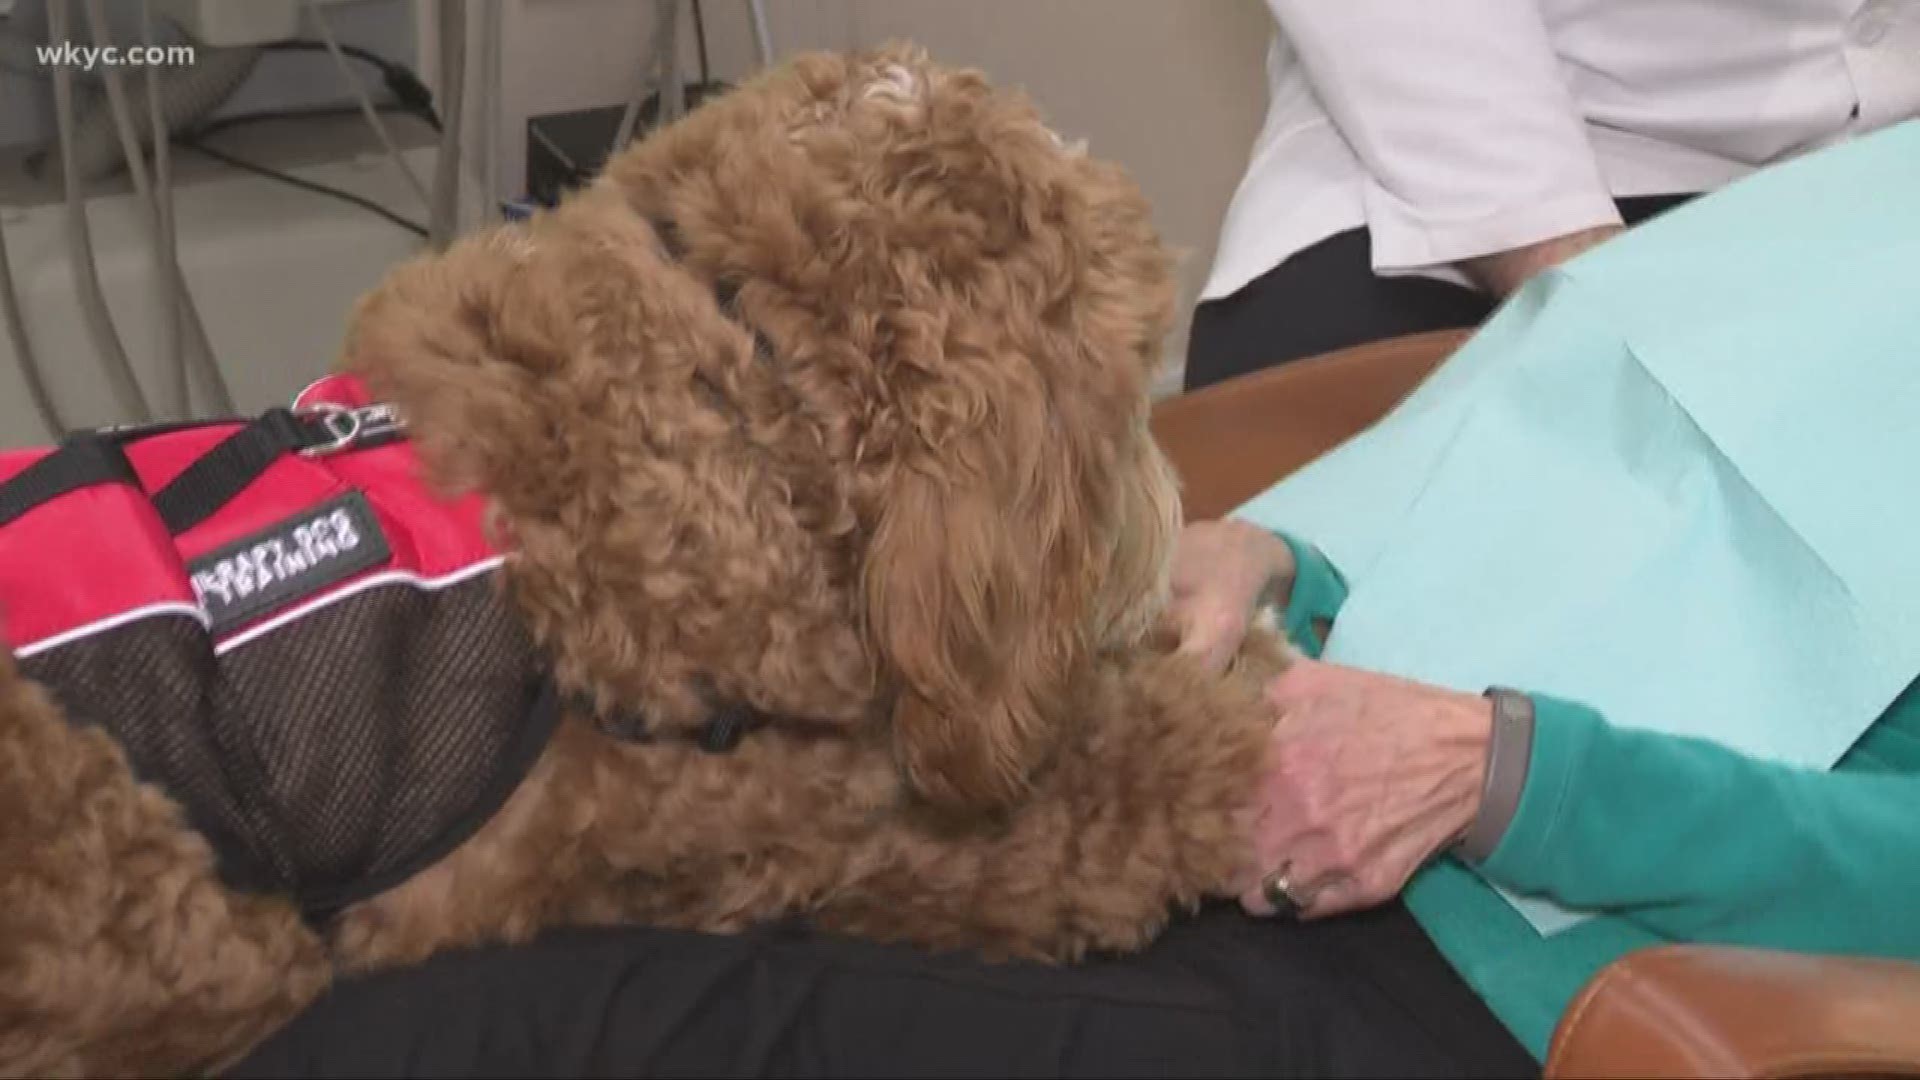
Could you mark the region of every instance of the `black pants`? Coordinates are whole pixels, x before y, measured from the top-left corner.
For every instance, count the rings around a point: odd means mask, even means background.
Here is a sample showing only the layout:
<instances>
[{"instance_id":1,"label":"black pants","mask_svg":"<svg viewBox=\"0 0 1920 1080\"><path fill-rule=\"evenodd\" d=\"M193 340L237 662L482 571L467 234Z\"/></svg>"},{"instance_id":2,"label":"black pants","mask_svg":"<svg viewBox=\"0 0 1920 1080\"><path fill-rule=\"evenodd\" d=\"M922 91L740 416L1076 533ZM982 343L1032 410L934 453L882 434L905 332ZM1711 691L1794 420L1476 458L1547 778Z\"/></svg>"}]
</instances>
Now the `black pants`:
<instances>
[{"instance_id":1,"label":"black pants","mask_svg":"<svg viewBox=\"0 0 1920 1080\"><path fill-rule=\"evenodd\" d=\"M1192 391L1238 375L1351 346L1412 333L1479 326L1494 308L1486 294L1447 282L1418 277L1381 278L1372 272L1370 234L1363 228L1340 233L1303 250L1229 296L1199 304L1193 316L1184 388ZM1616 202L1625 223L1636 224L1694 197L1682 194L1627 198Z\"/></svg>"},{"instance_id":2,"label":"black pants","mask_svg":"<svg viewBox=\"0 0 1920 1080\"><path fill-rule=\"evenodd\" d=\"M1252 920L1223 905L1181 922L1144 953L1068 967L1000 965L782 930L730 937L647 930L558 932L535 944L444 955L416 968L345 982L232 1072L242 1077L405 1076L1204 1076L1538 1076L1539 1067L1491 1016L1399 906L1314 925Z\"/></svg>"}]
</instances>

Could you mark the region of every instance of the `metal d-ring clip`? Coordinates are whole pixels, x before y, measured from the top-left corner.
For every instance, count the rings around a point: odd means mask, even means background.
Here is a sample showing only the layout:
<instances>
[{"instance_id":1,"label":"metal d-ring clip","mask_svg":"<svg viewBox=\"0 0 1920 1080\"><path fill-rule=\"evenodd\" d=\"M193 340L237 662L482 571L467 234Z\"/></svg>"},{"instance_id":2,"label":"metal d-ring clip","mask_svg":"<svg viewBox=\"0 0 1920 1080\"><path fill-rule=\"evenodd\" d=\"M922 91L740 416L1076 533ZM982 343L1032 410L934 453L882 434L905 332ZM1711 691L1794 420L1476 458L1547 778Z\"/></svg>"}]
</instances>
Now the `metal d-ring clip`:
<instances>
[{"instance_id":1,"label":"metal d-ring clip","mask_svg":"<svg viewBox=\"0 0 1920 1080\"><path fill-rule=\"evenodd\" d=\"M310 457L326 456L346 450L358 443L388 435L404 426L393 405L383 403L353 407L322 401L300 408L299 415L317 417L321 427L328 437L328 441L301 450L300 455Z\"/></svg>"},{"instance_id":2,"label":"metal d-ring clip","mask_svg":"<svg viewBox=\"0 0 1920 1080\"><path fill-rule=\"evenodd\" d=\"M331 455L347 448L359 436L360 420L352 408L330 402L318 402L297 411L303 417L318 417L321 429L329 436L328 441L300 449L299 454L304 457L317 457Z\"/></svg>"}]
</instances>

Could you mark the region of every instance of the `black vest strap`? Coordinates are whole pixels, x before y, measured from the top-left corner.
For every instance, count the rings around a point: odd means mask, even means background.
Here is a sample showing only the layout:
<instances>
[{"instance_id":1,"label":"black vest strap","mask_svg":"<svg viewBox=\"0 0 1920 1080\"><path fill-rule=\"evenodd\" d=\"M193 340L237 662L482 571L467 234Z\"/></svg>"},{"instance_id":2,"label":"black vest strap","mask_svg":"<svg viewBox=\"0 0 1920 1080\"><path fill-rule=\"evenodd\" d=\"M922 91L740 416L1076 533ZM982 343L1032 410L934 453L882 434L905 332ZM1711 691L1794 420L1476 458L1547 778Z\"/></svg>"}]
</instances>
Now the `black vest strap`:
<instances>
[{"instance_id":1,"label":"black vest strap","mask_svg":"<svg viewBox=\"0 0 1920 1080\"><path fill-rule=\"evenodd\" d=\"M154 506L172 535L178 535L211 517L287 453L324 454L349 449L363 449L401 437L402 429L388 406L296 413L284 408L273 408L214 447L153 495Z\"/></svg>"},{"instance_id":2,"label":"black vest strap","mask_svg":"<svg viewBox=\"0 0 1920 1080\"><path fill-rule=\"evenodd\" d=\"M773 719L749 705L724 700L715 704L705 722L687 738L705 752L713 754L729 753L738 747L745 737L771 724ZM576 692L567 696L567 707L590 718L601 731L620 741L640 743L658 742L662 736L639 710L627 709L605 716L597 709L590 695Z\"/></svg>"},{"instance_id":3,"label":"black vest strap","mask_svg":"<svg viewBox=\"0 0 1920 1080\"><path fill-rule=\"evenodd\" d=\"M296 416L289 410L277 407L230 435L154 494L153 503L169 532L177 536L214 515L286 453L325 443L329 437L319 425Z\"/></svg>"},{"instance_id":4,"label":"black vest strap","mask_svg":"<svg viewBox=\"0 0 1920 1080\"><path fill-rule=\"evenodd\" d=\"M403 425L389 405L297 412L282 407L269 410L218 444L153 495L154 507L174 536L206 520L266 471L281 455L292 452L317 455L369 448L404 437ZM69 492L100 484L121 483L140 488L140 480L121 447L142 438L221 421L192 421L138 426L116 426L75 433L27 469L0 484L0 527L8 524L41 505Z\"/></svg>"},{"instance_id":5,"label":"black vest strap","mask_svg":"<svg viewBox=\"0 0 1920 1080\"><path fill-rule=\"evenodd\" d=\"M70 437L58 447L12 478L0 484L0 527L4 527L33 509L60 496L82 488L105 484L124 484L139 487L138 475L116 441L97 433L83 432Z\"/></svg>"}]
</instances>

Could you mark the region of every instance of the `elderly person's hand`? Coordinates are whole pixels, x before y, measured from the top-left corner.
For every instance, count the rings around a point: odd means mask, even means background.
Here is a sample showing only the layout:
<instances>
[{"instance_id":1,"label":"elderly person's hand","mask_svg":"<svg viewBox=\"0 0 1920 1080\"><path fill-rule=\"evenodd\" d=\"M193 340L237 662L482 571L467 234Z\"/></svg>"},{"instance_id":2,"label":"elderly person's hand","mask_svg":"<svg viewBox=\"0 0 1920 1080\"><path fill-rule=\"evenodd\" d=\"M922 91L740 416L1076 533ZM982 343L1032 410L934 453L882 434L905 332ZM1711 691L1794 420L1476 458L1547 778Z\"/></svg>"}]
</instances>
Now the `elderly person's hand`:
<instances>
[{"instance_id":1,"label":"elderly person's hand","mask_svg":"<svg viewBox=\"0 0 1920 1080\"><path fill-rule=\"evenodd\" d=\"M1267 696L1279 715L1264 776L1256 847L1267 877L1242 896L1242 905L1257 915L1291 907L1303 918L1324 917L1391 900L1429 858L1462 838L1481 806L1493 715L1489 699L1339 666L1302 660L1271 684Z\"/></svg>"},{"instance_id":2,"label":"elderly person's hand","mask_svg":"<svg viewBox=\"0 0 1920 1080\"><path fill-rule=\"evenodd\" d=\"M1223 672L1239 649L1262 602L1285 603L1297 567L1287 543L1266 529L1232 519L1189 523L1179 535L1172 564L1169 618L1178 634L1180 650L1199 659L1210 671Z\"/></svg>"}]
</instances>

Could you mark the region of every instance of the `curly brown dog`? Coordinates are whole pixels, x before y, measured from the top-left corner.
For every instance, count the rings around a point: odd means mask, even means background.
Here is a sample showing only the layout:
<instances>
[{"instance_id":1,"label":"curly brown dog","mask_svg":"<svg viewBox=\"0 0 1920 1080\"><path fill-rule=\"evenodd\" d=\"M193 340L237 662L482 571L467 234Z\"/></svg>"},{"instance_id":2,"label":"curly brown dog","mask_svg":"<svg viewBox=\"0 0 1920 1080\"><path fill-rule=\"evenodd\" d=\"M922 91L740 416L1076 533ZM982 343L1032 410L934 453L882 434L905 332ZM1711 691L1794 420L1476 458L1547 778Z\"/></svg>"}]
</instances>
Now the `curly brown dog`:
<instances>
[{"instance_id":1,"label":"curly brown dog","mask_svg":"<svg viewBox=\"0 0 1920 1080\"><path fill-rule=\"evenodd\" d=\"M0 658L0 1069L9 1074L178 1074L228 1063L312 1000L335 973L413 962L451 946L527 939L551 925L633 923L727 931L794 914L829 932L1054 961L1143 946L1183 907L1239 893L1251 879L1253 802L1272 721L1258 686L1285 663L1278 639L1257 638L1227 680L1206 678L1155 631L1179 512L1175 481L1148 432L1148 391L1173 308L1170 267L1141 196L1118 170L1062 145L1025 100L897 47L862 56L807 56L767 74L614 159L597 182L556 209L400 267L358 307L342 364L402 410L429 475L444 492L484 491L503 541L510 598L577 704L501 812L438 864L313 931L283 899L231 892L167 795L136 782L112 739L68 723L48 695ZM715 701L739 702L772 719L724 755L695 745ZM622 738L621 716L645 716L650 738Z\"/></svg>"}]
</instances>

